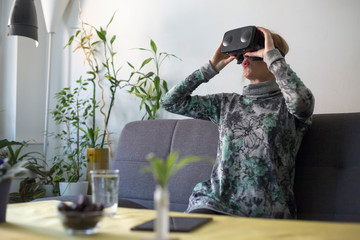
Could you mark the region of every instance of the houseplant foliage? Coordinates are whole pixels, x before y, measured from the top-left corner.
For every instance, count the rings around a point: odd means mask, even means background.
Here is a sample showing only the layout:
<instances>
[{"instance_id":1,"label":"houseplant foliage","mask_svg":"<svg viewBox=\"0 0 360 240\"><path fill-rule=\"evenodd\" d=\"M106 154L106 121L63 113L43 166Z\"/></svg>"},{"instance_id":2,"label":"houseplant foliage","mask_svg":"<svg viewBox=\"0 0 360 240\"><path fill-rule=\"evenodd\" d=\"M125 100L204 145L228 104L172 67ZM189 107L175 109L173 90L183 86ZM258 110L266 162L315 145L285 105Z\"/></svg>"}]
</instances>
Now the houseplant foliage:
<instances>
[{"instance_id":1,"label":"houseplant foliage","mask_svg":"<svg viewBox=\"0 0 360 240\"><path fill-rule=\"evenodd\" d=\"M137 70L134 66L135 64L128 63L132 70L128 77L121 77L120 74L122 67L117 64L115 57L117 54L114 47L118 36L109 34L109 28L114 19L114 14L105 27L96 27L85 22L81 18L81 9L79 0L79 16L80 28L70 37L66 46L74 46L76 51L81 51L89 68L88 73L94 84L94 91L93 95L95 100L95 81L101 92L101 102L99 110L104 120L103 128L104 128L99 147L103 148L106 142L112 159L113 155L109 138L110 134L108 128L111 115L115 102L120 103L116 96L119 91L124 90L134 95L140 99L140 110L146 110L143 119L154 119L160 107L159 101L162 95L168 90L166 81L160 78L160 67L164 60L170 57L175 57L175 55L159 52L154 41L150 41L150 49L137 48L142 51L148 51L152 53L152 57L146 58ZM144 67L153 61L155 70L145 71ZM105 98L106 94L110 94L109 102L107 104L107 112L105 108L106 103ZM95 120L95 112L93 115ZM96 129L94 125L92 129Z\"/></svg>"},{"instance_id":2,"label":"houseplant foliage","mask_svg":"<svg viewBox=\"0 0 360 240\"><path fill-rule=\"evenodd\" d=\"M66 88L63 89L55 95L57 102L55 109L50 113L54 119L56 124L62 128L60 132L55 136L60 142L60 154L54 157L53 165L55 170L54 182L78 182L83 175L82 170L86 165L86 159L85 150L88 146L89 142L89 135L92 133L96 136L96 131L90 133L84 129L88 129L86 123L87 119L91 117L91 99L82 99L81 96L82 92L86 90L87 82L84 82L81 78L76 81L77 85L74 89Z\"/></svg>"},{"instance_id":3,"label":"houseplant foliage","mask_svg":"<svg viewBox=\"0 0 360 240\"><path fill-rule=\"evenodd\" d=\"M203 160L208 160L212 161L210 158L194 156L189 156L179 159L179 155L176 151L171 153L164 159L158 158L152 153L147 156L148 161L149 160L150 164L142 169L144 173L145 172L150 172L153 176L157 184L154 194L154 198L156 214L155 227L155 239L160 239L162 240L169 239L169 219L168 215L169 211L169 200L168 183L170 179L174 174L180 170L187 164L198 161Z\"/></svg>"},{"instance_id":4,"label":"houseplant foliage","mask_svg":"<svg viewBox=\"0 0 360 240\"><path fill-rule=\"evenodd\" d=\"M145 112L141 120L147 119L148 120L156 119L157 115L157 112L160 108L160 100L163 94L167 92L168 90L167 82L160 77L160 69L165 59L172 58L170 57L180 59L173 54L169 54L165 52L159 52L156 43L150 38L150 49L142 48L136 48L141 51L146 51L150 53L151 57L147 58L142 62L141 66L137 70L129 61L128 64L133 70L130 76L131 79L135 79L135 83L133 83L129 92L134 94L141 99L140 110L145 106ZM144 67L152 63L155 71L151 70L145 71Z\"/></svg>"},{"instance_id":5,"label":"houseplant foliage","mask_svg":"<svg viewBox=\"0 0 360 240\"><path fill-rule=\"evenodd\" d=\"M14 145L20 145L23 143L13 141L9 141L6 139L2 139L4 140L0 140L0 193L0 223L5 222L6 216L6 209L8 200L8 196L10 187L11 179L27 172L27 170L25 167L26 161L24 160L15 161L9 157L9 153L8 148Z\"/></svg>"},{"instance_id":6,"label":"houseplant foliage","mask_svg":"<svg viewBox=\"0 0 360 240\"><path fill-rule=\"evenodd\" d=\"M93 87L93 97L95 100L96 94L96 90L95 81L101 90L101 101L100 112L104 118L104 131L99 148L104 148L105 139L109 148L111 156L113 157L111 147L109 140L109 135L108 126L111 113L115 101L115 97L118 90L124 88L128 83L128 81L119 79L118 75L121 68L116 66L114 59L116 53L113 49L113 46L116 36L108 37L108 28L113 20L114 16L109 21L105 28L98 29L91 25L84 22L80 17L81 13L80 3L79 2L80 14L79 12L80 28L76 33L70 37L66 47L76 43L75 50L73 51L81 50L90 69L87 73L90 75L90 78L94 84ZM107 113L104 112L105 105L104 94L105 96L105 91L102 80L106 80L109 85L110 97L110 102ZM93 124L95 124L95 111L93 115L94 117ZM97 54L101 52L103 53L103 57Z\"/></svg>"},{"instance_id":7,"label":"houseplant foliage","mask_svg":"<svg viewBox=\"0 0 360 240\"><path fill-rule=\"evenodd\" d=\"M47 174L44 167L46 163L42 154L38 152L29 152L23 153L25 147L27 147L28 142L7 141L9 140L5 139L0 140L0 147L1 151L0 156L1 159L7 159L7 163L3 166L9 165L12 166L12 169L17 169L20 165L20 172L15 174L15 176L11 176L11 178L16 177L24 177L24 180L20 182L18 191L10 193L10 202L21 202L30 201L43 196L45 191L42 187L45 182L45 178L43 176ZM28 174L24 173L32 173L30 177L25 178ZM21 170L25 168L26 172ZM8 172L11 173L12 171Z\"/></svg>"},{"instance_id":8,"label":"houseplant foliage","mask_svg":"<svg viewBox=\"0 0 360 240\"><path fill-rule=\"evenodd\" d=\"M8 141L7 139L2 139L4 140L0 140L0 182L4 181L5 180L10 179L28 172L28 171L25 167L27 163L27 161L25 161L25 157L30 156L30 153L22 155L20 155L21 150L24 145L25 147L25 142ZM14 151L15 150L11 147L15 145L21 146L16 150Z\"/></svg>"},{"instance_id":9,"label":"houseplant foliage","mask_svg":"<svg viewBox=\"0 0 360 240\"><path fill-rule=\"evenodd\" d=\"M194 156L187 156L179 160L179 156L178 152L174 151L169 154L165 159L159 158L151 152L147 157L148 161L149 159L150 164L142 169L143 172L150 172L153 176L158 185L163 188L167 188L168 183L170 179L174 174L180 170L187 164L198 161L203 160L211 160L204 157Z\"/></svg>"}]
</instances>

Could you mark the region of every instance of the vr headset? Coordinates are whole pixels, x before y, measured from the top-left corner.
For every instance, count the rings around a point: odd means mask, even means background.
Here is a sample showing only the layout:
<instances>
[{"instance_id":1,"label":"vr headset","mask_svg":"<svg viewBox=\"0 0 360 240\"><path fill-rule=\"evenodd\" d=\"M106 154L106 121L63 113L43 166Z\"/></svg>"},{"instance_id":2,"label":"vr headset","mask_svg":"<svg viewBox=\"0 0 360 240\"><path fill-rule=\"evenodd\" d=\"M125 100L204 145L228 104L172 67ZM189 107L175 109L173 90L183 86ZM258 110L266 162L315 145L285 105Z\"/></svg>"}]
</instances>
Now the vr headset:
<instances>
[{"instance_id":1,"label":"vr headset","mask_svg":"<svg viewBox=\"0 0 360 240\"><path fill-rule=\"evenodd\" d=\"M244 58L243 53L256 51L264 48L265 41L260 31L254 26L248 26L246 27L239 28L228 31L224 34L223 40L221 48L221 52L235 56L237 60L237 64L241 64ZM259 58L254 60L260 60Z\"/></svg>"}]
</instances>

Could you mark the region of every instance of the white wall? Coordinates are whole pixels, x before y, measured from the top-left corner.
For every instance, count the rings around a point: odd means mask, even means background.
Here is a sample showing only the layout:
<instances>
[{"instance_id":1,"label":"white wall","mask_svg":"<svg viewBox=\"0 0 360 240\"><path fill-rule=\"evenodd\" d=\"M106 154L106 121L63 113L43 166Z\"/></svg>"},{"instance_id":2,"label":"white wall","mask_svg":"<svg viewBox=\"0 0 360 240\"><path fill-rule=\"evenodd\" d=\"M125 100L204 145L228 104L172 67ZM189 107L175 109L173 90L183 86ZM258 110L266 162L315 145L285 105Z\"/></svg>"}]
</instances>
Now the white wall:
<instances>
[{"instance_id":1,"label":"white wall","mask_svg":"<svg viewBox=\"0 0 360 240\"><path fill-rule=\"evenodd\" d=\"M218 0L175 1L161 0L152 1L138 0L126 1L106 0L100 1L83 1L83 19L95 25L104 25L112 13L117 10L111 31L118 36L118 48L121 55L120 61L134 57L135 53L128 50L133 47L147 46L149 37L153 38L161 49L175 54L183 59L182 63L174 60L164 67L164 78L173 84L181 80L209 59L220 42L224 32L230 29L247 25L257 25L266 27L279 33L287 40L290 46L290 51L287 57L287 61L316 96L316 113L343 112L349 112L360 111L359 98L360 82L358 78L360 71L357 59L360 52L360 2L355 0L340 1L336 0L307 0L303 1L289 0L259 0L255 1L233 0L216 1ZM197 92L202 94L226 91L232 91L241 92L241 67L234 63L208 84L200 87Z\"/></svg>"},{"instance_id":2,"label":"white wall","mask_svg":"<svg viewBox=\"0 0 360 240\"><path fill-rule=\"evenodd\" d=\"M0 76L1 80L0 129L1 138L6 138L20 141L25 140L31 141L32 144L37 143L41 144L43 136L43 118L45 89L44 85L45 77L44 71L46 62L45 55L46 48L42 47L36 48L35 43L32 39L14 36L7 36L8 29L7 28L8 21L13 1L3 0L1 3L1 48L3 52L0 56L1 68ZM40 17L39 39L45 38L45 32L41 26L42 22ZM35 2L38 10L40 8L39 3Z\"/></svg>"},{"instance_id":3,"label":"white wall","mask_svg":"<svg viewBox=\"0 0 360 240\"><path fill-rule=\"evenodd\" d=\"M17 54L15 46L17 44L17 40L9 41L6 36L7 32L7 25L1 24L0 27L1 34L0 37L0 88L1 92L0 97L0 138L9 138L14 139L15 137L16 107L16 72L14 71L16 64L16 56ZM4 1L0 1L0 6L1 16L0 14L1 23L7 23L7 17L9 5Z\"/></svg>"},{"instance_id":4,"label":"white wall","mask_svg":"<svg viewBox=\"0 0 360 240\"><path fill-rule=\"evenodd\" d=\"M130 48L148 47L150 37L154 39L160 50L175 54L183 61L173 59L164 64L162 74L171 86L183 79L209 59L219 44L225 31L242 26L251 25L264 26L282 35L289 42L290 52L285 59L314 93L316 100L315 113L360 112L360 79L359 57L360 51L360 0L302 0L256 0L252 1L238 0L123 0L82 0L83 20L95 26L104 26L116 10L115 18L109 30L111 34L117 35L118 64L124 65L123 76L127 78L126 60L140 65L140 58L144 56ZM35 139L41 143L42 139L44 106L43 106L46 65L46 54L47 40L39 0L35 0L38 11L39 31L42 31L39 48L35 50L18 43L18 56L26 56L34 61L18 61L17 80L18 84L16 100L22 103L17 105L16 126L16 136L26 139ZM52 79L52 95L63 87L85 74L83 59L69 48L63 49L70 34L74 33L77 22L78 7L77 0L71 0L54 37ZM241 67L233 63L210 82L199 87L195 94L203 94L221 92L241 92L244 83L241 79ZM125 123L140 118L138 111L137 100L124 93L119 96L111 121L110 128L116 139ZM0 64L3 69L1 74L2 86L10 80L3 74L15 67L5 63L11 53L2 51ZM8 18L3 16L4 5L9 5L10 0L2 0L0 49L4 49L4 39L8 38L4 29L4 22ZM8 125L8 118L1 115L1 129ZM176 118L179 116L163 113L164 118ZM1 87L1 97L5 90ZM36 69L30 71L31 65ZM50 131L55 129L51 124ZM54 107L53 99L50 106ZM36 87L30 87L32 82ZM22 73L23 68L28 70ZM31 94L27 93L31 89Z\"/></svg>"}]
</instances>

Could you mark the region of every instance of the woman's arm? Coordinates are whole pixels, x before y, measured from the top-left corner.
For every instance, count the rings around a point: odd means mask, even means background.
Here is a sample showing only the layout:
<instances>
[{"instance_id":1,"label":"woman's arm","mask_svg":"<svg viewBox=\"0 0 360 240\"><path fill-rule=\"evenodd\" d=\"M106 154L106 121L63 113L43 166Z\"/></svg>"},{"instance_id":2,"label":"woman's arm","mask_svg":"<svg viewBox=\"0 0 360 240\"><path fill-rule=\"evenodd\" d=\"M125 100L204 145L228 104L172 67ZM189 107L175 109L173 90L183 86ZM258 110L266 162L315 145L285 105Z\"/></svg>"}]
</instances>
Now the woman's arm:
<instances>
[{"instance_id":1,"label":"woman's arm","mask_svg":"<svg viewBox=\"0 0 360 240\"><path fill-rule=\"evenodd\" d=\"M219 121L220 110L222 99L222 94L202 96L191 96L191 94L200 84L208 81L222 70L228 64L235 59L235 56L230 56L221 52L221 42L210 61L201 68L193 73L183 81L174 86L171 90L162 97L161 102L162 106L168 111L174 113L196 118L210 120L216 123Z\"/></svg>"},{"instance_id":2,"label":"woman's arm","mask_svg":"<svg viewBox=\"0 0 360 240\"><path fill-rule=\"evenodd\" d=\"M213 69L210 63L208 63L201 68L193 73L184 80L180 82L171 89L162 97L161 102L162 106L168 111L173 113L187 116L200 119L209 120L214 122L218 122L220 112L221 100L221 95L192 96L191 97L191 93L202 83L206 82L218 73Z\"/></svg>"},{"instance_id":3,"label":"woman's arm","mask_svg":"<svg viewBox=\"0 0 360 240\"><path fill-rule=\"evenodd\" d=\"M313 95L311 92L304 84L301 80L286 62L284 58L277 49L274 49L269 51L265 54L264 59L268 66L270 71L273 73L276 78L276 81L280 88L284 97L289 112L302 121L306 121L313 113L315 100Z\"/></svg>"},{"instance_id":4,"label":"woman's arm","mask_svg":"<svg viewBox=\"0 0 360 240\"><path fill-rule=\"evenodd\" d=\"M313 113L315 100L313 95L296 74L290 67L286 62L284 58L281 54L279 50L275 48L273 39L269 30L258 26L258 30L262 32L264 36L265 40L265 47L255 52L251 52L245 53L245 56L255 56L263 58L269 69L273 73L280 88L284 97L287 107L290 113L300 120L305 122Z\"/></svg>"}]
</instances>

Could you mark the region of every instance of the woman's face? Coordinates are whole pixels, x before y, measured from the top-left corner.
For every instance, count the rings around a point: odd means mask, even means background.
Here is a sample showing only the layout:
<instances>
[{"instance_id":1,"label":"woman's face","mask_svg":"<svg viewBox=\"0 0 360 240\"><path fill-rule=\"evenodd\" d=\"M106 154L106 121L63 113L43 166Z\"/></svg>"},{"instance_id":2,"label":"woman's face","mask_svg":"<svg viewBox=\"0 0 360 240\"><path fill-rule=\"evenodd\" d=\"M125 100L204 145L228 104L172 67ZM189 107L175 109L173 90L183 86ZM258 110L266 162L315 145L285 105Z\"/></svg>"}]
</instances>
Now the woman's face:
<instances>
[{"instance_id":1,"label":"woman's face","mask_svg":"<svg viewBox=\"0 0 360 240\"><path fill-rule=\"evenodd\" d=\"M267 66L265 62L261 60L254 60L250 57L248 57L244 56L244 59L242 63L243 69L243 76L251 81L257 82L261 82L269 80L274 78L273 74L269 71Z\"/></svg>"}]
</instances>

